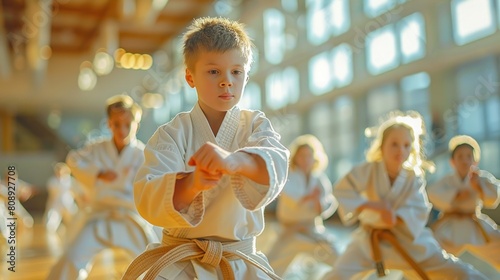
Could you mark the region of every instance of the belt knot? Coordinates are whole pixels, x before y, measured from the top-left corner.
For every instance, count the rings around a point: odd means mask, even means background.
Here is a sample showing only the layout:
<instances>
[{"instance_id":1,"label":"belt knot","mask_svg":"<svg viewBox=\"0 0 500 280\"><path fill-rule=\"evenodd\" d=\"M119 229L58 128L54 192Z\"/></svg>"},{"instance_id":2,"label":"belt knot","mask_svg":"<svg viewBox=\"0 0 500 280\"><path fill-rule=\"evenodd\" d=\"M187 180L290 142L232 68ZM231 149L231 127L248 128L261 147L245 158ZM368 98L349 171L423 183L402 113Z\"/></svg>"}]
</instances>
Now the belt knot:
<instances>
[{"instance_id":1,"label":"belt knot","mask_svg":"<svg viewBox=\"0 0 500 280\"><path fill-rule=\"evenodd\" d=\"M223 246L221 242L208 240L199 240L195 239L194 241L200 249L204 251L205 253L201 259L200 261L203 263L208 264L214 267L218 267L221 261L223 254Z\"/></svg>"}]
</instances>

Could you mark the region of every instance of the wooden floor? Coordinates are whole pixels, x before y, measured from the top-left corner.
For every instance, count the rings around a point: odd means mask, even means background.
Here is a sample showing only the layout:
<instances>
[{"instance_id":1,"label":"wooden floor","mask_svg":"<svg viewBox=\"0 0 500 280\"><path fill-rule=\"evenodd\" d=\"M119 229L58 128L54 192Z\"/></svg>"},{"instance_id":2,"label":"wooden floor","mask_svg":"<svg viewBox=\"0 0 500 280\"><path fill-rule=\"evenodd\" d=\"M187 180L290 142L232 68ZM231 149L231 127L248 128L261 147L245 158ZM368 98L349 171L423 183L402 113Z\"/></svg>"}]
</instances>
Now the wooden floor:
<instances>
[{"instance_id":1,"label":"wooden floor","mask_svg":"<svg viewBox=\"0 0 500 280\"><path fill-rule=\"evenodd\" d=\"M40 223L40 219L35 216L35 225L29 232L25 232L16 237L17 248L15 266L15 273L8 270L9 265L5 260L7 252L5 246L2 250L2 255L3 259L0 265L0 279L11 280L45 280L49 273L51 266L54 265L58 257L62 254L64 249L61 240L57 234L52 234L46 230L44 225ZM88 279L107 280L120 279L123 273L131 260L125 253L120 251L106 250L98 255L90 273ZM257 239L257 248L265 253L276 240L277 236L276 231L278 227L273 216L266 217L266 228L262 235ZM342 226L336 222L330 222L327 224L328 230L335 231L339 241L338 245L340 250L347 244L351 230ZM65 235L61 231L59 234Z\"/></svg>"},{"instance_id":2,"label":"wooden floor","mask_svg":"<svg viewBox=\"0 0 500 280\"><path fill-rule=\"evenodd\" d=\"M0 266L0 280L46 280L50 270L64 250L64 247L58 235L49 233L35 216L35 224L31 231L25 232L16 237L17 248L15 266L15 273L8 270L9 265L6 261L8 250L5 245L5 240L2 240L2 260ZM96 257L95 262L89 273L88 280L108 280L121 279L121 276L132 259L122 251L114 251L110 249L102 252ZM343 252L350 239L350 235L353 229L345 227L334 217L325 223L327 230L335 236L336 240L335 244L339 252ZM257 249L267 253L272 244L277 241L277 232L279 228L273 215L266 215L266 228L263 233L257 240ZM500 260L492 266L487 266L483 263L477 263L477 259L472 258L467 253L462 256L464 260L473 264L492 279L500 279ZM500 243L496 246L483 251L497 255L500 253ZM63 230L59 234L64 235Z\"/></svg>"}]
</instances>

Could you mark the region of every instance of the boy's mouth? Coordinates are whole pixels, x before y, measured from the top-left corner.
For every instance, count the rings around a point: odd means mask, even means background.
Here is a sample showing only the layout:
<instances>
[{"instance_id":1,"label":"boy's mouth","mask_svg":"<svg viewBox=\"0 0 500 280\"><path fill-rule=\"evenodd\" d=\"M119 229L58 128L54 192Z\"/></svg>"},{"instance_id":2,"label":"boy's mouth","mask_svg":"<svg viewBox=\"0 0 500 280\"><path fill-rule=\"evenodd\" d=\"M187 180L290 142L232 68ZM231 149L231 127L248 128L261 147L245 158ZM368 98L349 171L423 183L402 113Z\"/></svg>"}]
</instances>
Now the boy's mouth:
<instances>
[{"instance_id":1,"label":"boy's mouth","mask_svg":"<svg viewBox=\"0 0 500 280\"><path fill-rule=\"evenodd\" d=\"M228 94L221 94L223 95L219 95L219 99L220 98L224 100L229 100L234 98L234 95Z\"/></svg>"}]
</instances>

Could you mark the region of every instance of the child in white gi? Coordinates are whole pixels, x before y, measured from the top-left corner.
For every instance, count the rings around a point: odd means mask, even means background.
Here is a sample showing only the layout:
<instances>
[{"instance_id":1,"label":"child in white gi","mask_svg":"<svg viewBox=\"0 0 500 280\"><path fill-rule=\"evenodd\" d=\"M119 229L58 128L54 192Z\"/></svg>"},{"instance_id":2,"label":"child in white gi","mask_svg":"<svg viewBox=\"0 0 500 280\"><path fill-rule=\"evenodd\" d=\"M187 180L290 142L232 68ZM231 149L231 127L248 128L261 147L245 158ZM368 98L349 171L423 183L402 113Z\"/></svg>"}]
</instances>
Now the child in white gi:
<instances>
[{"instance_id":1,"label":"child in white gi","mask_svg":"<svg viewBox=\"0 0 500 280\"><path fill-rule=\"evenodd\" d=\"M78 229L75 239L71 240L64 253L53 267L47 279L56 280L85 279L91 267L93 259L102 250L110 248L118 248L126 250L132 258L143 252L149 242L157 240L150 225L137 214L133 201L133 178L144 159L143 154L144 144L135 138L140 121L142 110L129 96L119 95L107 100L108 125L112 133L112 139L91 143L81 149L71 151L67 157L67 163L76 179L87 189L92 198L84 219L83 229Z\"/></svg>"},{"instance_id":2,"label":"child in white gi","mask_svg":"<svg viewBox=\"0 0 500 280\"><path fill-rule=\"evenodd\" d=\"M463 245L469 244L478 245L483 245L489 242L500 242L500 231L496 223L486 215L481 212L482 207L495 209L500 201L500 182L489 172L477 169L480 159L480 148L478 144L472 137L465 135L460 135L452 138L449 143L449 149L451 153L450 163L455 172L446 176L428 187L429 198L434 207L441 212L440 218L432 226L436 238L447 251L458 253Z\"/></svg>"},{"instance_id":3,"label":"child in white gi","mask_svg":"<svg viewBox=\"0 0 500 280\"><path fill-rule=\"evenodd\" d=\"M60 162L54 165L54 175L48 180L47 185L48 195L44 217L44 222L48 231L51 232L57 232L62 222L67 227L78 211L77 196L81 196L82 191L80 186L76 180L72 177L70 168L64 162Z\"/></svg>"},{"instance_id":4,"label":"child in white gi","mask_svg":"<svg viewBox=\"0 0 500 280\"><path fill-rule=\"evenodd\" d=\"M416 112L393 112L388 120L382 123L378 130L377 136L367 153L367 163L357 166L338 182L333 192L339 203L338 215L347 226L359 221L360 227L353 233L352 240L344 252L337 260L332 270L324 279L359 279L376 268L379 276L386 274L386 268L401 270L407 279L486 279L486 277L472 267L442 250L429 229L425 227L431 207L426 195L424 174L422 168L426 162L423 158L420 142L425 129L421 116Z\"/></svg>"},{"instance_id":5,"label":"child in white gi","mask_svg":"<svg viewBox=\"0 0 500 280\"><path fill-rule=\"evenodd\" d=\"M332 186L330 180L323 172L328 164L328 158L321 143L315 136L308 134L297 137L290 145L290 166L287 183L279 197L277 208L277 215L282 231L268 255L272 267L278 275L283 275L296 256L301 253L306 253L316 261L332 265L338 255L333 243L333 237L328 235L323 224L323 220L329 218L337 208L338 204L332 193ZM297 270L295 266L292 270Z\"/></svg>"},{"instance_id":6,"label":"child in white gi","mask_svg":"<svg viewBox=\"0 0 500 280\"><path fill-rule=\"evenodd\" d=\"M191 111L178 114L174 119L159 128L148 142L145 149L145 162L138 172L134 186L136 205L140 214L151 223L164 228L162 244L140 256L130 265L123 279L135 279L145 271L149 269L144 279L278 279L263 254L255 250L255 238L264 230L264 207L274 200L281 190L286 180L289 151L279 142L280 137L273 129L270 122L262 112L241 109L237 106L246 85L252 59L252 43L240 23L221 18L207 18L195 19L184 37L185 78L190 87L197 88L198 102Z\"/></svg>"}]
</instances>

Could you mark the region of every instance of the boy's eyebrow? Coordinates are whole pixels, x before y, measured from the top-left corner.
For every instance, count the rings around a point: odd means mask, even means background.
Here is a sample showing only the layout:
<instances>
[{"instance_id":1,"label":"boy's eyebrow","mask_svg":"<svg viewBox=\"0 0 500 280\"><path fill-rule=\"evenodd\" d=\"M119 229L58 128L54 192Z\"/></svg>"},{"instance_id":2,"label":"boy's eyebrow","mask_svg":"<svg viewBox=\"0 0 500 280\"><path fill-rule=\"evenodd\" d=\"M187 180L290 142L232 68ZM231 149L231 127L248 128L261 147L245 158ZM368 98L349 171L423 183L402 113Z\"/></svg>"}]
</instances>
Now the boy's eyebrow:
<instances>
[{"instance_id":1,"label":"boy's eyebrow","mask_svg":"<svg viewBox=\"0 0 500 280\"><path fill-rule=\"evenodd\" d=\"M219 66L220 64L213 62L209 62L204 65L206 66ZM244 67L244 65L240 64L235 64L230 67Z\"/></svg>"}]
</instances>

